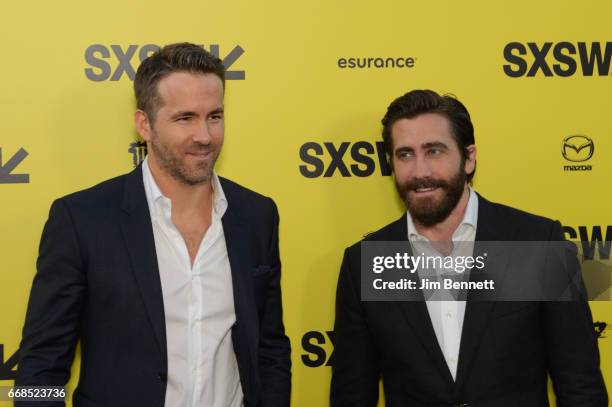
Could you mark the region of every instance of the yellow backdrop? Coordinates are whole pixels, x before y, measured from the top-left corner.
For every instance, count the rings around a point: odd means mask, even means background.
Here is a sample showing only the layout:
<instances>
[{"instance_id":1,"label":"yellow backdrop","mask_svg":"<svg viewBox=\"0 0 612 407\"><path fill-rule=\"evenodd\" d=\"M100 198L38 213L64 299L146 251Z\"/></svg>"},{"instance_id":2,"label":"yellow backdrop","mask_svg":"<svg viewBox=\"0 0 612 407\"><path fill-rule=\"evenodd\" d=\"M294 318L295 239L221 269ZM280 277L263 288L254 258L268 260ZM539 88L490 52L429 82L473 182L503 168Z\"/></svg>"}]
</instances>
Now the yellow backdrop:
<instances>
[{"instance_id":1,"label":"yellow backdrop","mask_svg":"<svg viewBox=\"0 0 612 407\"><path fill-rule=\"evenodd\" d=\"M231 72L226 95L226 142L218 167L219 173L274 198L280 208L285 320L293 351L293 406L325 406L328 398L335 287L343 248L401 215L401 206L379 155L380 119L390 101L412 88L426 88L453 93L470 109L477 134L478 169L474 187L487 198L562 221L570 238L607 241L583 265L609 282L610 210L609 176L612 172L610 115L612 35L609 19L612 3L583 4L567 1L468 2L366 1L336 2L313 0L307 2L267 1L109 1L98 3L67 0L58 2L10 2L0 14L0 32L2 48L0 107L0 196L2 200L0 244L0 385L10 385L35 263L39 237L52 199L130 170L141 156L132 122L134 106L131 78L141 59L161 44L184 41L201 44L224 58ZM612 343L604 324L612 320L612 304L600 300L591 304L599 333L603 368L608 386L612 383ZM594 154L587 161L577 162L570 149L562 148L565 137L582 134L594 143ZM75 387L76 368L70 386Z\"/></svg>"}]
</instances>

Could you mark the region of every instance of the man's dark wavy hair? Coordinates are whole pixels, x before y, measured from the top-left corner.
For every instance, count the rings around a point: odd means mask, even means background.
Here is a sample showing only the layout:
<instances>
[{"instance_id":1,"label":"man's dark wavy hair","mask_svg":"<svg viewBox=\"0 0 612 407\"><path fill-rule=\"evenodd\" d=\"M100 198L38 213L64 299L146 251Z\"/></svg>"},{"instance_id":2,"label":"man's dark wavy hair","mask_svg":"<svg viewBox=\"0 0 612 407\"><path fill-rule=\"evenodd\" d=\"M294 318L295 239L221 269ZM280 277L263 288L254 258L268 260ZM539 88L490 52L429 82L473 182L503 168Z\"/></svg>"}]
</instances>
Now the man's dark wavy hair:
<instances>
[{"instance_id":1,"label":"man's dark wavy hair","mask_svg":"<svg viewBox=\"0 0 612 407\"><path fill-rule=\"evenodd\" d=\"M394 123L402 118L411 119L423 114L430 113L434 113L442 115L448 119L450 123L451 133L457 144L462 156L462 163L464 163L468 156L467 146L475 144L474 133L474 129L468 112L466 108L455 96L447 94L442 96L431 90L413 90L394 100L388 107L386 113L381 122L383 126L382 136L387 153L392 161L393 157L393 142L391 136L391 129ZM467 175L468 182L470 183L475 173L475 168L472 173Z\"/></svg>"}]
</instances>

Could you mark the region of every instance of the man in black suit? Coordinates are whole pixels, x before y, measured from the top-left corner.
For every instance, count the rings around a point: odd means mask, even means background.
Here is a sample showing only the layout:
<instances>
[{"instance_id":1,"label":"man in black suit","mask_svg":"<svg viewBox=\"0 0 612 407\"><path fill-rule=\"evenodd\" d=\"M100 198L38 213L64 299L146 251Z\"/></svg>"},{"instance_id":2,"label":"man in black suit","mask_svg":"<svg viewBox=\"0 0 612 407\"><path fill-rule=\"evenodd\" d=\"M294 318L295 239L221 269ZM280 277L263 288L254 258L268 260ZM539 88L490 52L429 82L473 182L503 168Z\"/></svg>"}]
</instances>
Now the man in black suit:
<instances>
[{"instance_id":1,"label":"man in black suit","mask_svg":"<svg viewBox=\"0 0 612 407\"><path fill-rule=\"evenodd\" d=\"M183 43L166 46L140 64L134 83L138 109L135 114L135 126L148 145L148 157L133 172L54 201L44 230L23 333L16 384L22 386L62 386L67 383L77 341L81 344L81 363L79 383L73 398L75 407L114 406L176 407L181 406L289 406L291 381L290 366L290 346L282 321L277 208L272 200L216 175L213 168L222 146L224 134L224 69L220 60L196 45Z\"/></svg>"},{"instance_id":2,"label":"man in black suit","mask_svg":"<svg viewBox=\"0 0 612 407\"><path fill-rule=\"evenodd\" d=\"M558 407L608 406L607 395L599 366L599 354L589 306L586 300L555 302L470 301L470 293L465 301L363 301L361 295L361 244L357 243L345 251L337 288L334 361L331 388L331 406L376 406L378 399L379 381L382 377L386 406L446 406L511 407L548 406L547 377L551 376ZM391 103L383 120L383 137L389 154L397 189L408 210L400 219L367 236L365 242L410 241L410 246L429 242L441 252L452 255L456 242L513 241L563 241L562 229L558 222L490 202L474 192L470 186L476 165L476 150L471 119L465 107L453 96L441 96L427 89L408 92Z\"/></svg>"}]
</instances>

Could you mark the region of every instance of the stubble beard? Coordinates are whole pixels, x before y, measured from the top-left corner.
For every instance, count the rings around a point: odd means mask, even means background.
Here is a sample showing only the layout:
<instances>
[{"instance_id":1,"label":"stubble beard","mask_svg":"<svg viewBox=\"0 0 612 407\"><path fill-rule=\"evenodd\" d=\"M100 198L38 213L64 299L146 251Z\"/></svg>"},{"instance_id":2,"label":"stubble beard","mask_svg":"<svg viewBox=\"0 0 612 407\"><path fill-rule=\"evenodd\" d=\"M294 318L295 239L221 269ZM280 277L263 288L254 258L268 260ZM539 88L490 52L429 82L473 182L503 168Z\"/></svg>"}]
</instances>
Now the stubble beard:
<instances>
[{"instance_id":1,"label":"stubble beard","mask_svg":"<svg viewBox=\"0 0 612 407\"><path fill-rule=\"evenodd\" d=\"M151 139L151 148L158 164L163 171L179 182L189 186L197 186L209 182L212 177L214 165L218 156L218 151L212 151L213 156L212 159L197 163L196 167L192 169L187 167L183 162L179 156L166 145L160 141L158 135L153 133ZM209 147L195 142L191 150L207 150Z\"/></svg>"}]
</instances>

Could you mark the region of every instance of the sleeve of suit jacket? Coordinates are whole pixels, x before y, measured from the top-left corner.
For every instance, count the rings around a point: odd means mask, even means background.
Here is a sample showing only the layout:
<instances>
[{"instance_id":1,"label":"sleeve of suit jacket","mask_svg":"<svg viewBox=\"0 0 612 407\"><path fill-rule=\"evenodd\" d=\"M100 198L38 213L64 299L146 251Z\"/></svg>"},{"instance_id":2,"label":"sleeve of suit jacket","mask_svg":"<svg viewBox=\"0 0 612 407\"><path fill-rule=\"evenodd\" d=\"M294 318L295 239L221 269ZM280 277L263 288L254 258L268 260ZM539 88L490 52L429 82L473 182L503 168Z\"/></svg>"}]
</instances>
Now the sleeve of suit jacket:
<instances>
[{"instance_id":1,"label":"sleeve of suit jacket","mask_svg":"<svg viewBox=\"0 0 612 407\"><path fill-rule=\"evenodd\" d=\"M37 263L37 272L33 280L20 349L20 357L16 385L21 386L64 386L69 379L77 340L82 308L86 291L86 283L83 271L83 262L78 245L78 241L69 210L63 200L56 200L51 207L49 217L42 234ZM15 406L63 406L64 402L35 402L31 404L16 401Z\"/></svg>"},{"instance_id":2,"label":"sleeve of suit jacket","mask_svg":"<svg viewBox=\"0 0 612 407\"><path fill-rule=\"evenodd\" d=\"M368 328L360 299L360 256L358 250L354 250L352 257L348 248L345 252L339 276L336 298L335 337L330 398L332 407L350 406L355 407L375 407L377 403L380 371L376 348L373 342Z\"/></svg>"},{"instance_id":3,"label":"sleeve of suit jacket","mask_svg":"<svg viewBox=\"0 0 612 407\"><path fill-rule=\"evenodd\" d=\"M597 341L591 313L586 296L583 283L579 285L584 291L575 295L581 299L577 301L553 302L543 302L543 320L546 337L545 350L547 354L549 370L552 379L558 407L608 407L608 397L600 369L600 361ZM557 221L552 228L550 240L563 240L561 225ZM579 266L570 269L579 271ZM576 276L567 276L571 279Z\"/></svg>"},{"instance_id":4,"label":"sleeve of suit jacket","mask_svg":"<svg viewBox=\"0 0 612 407\"><path fill-rule=\"evenodd\" d=\"M262 317L259 350L260 377L262 388L261 407L288 407L290 403L291 379L290 342L284 332L284 327L282 319L282 299L280 283L281 269L278 238L278 230L279 218L276 206L271 199L272 210L271 239L269 245L269 257L271 272L266 300L265 313Z\"/></svg>"}]
</instances>

